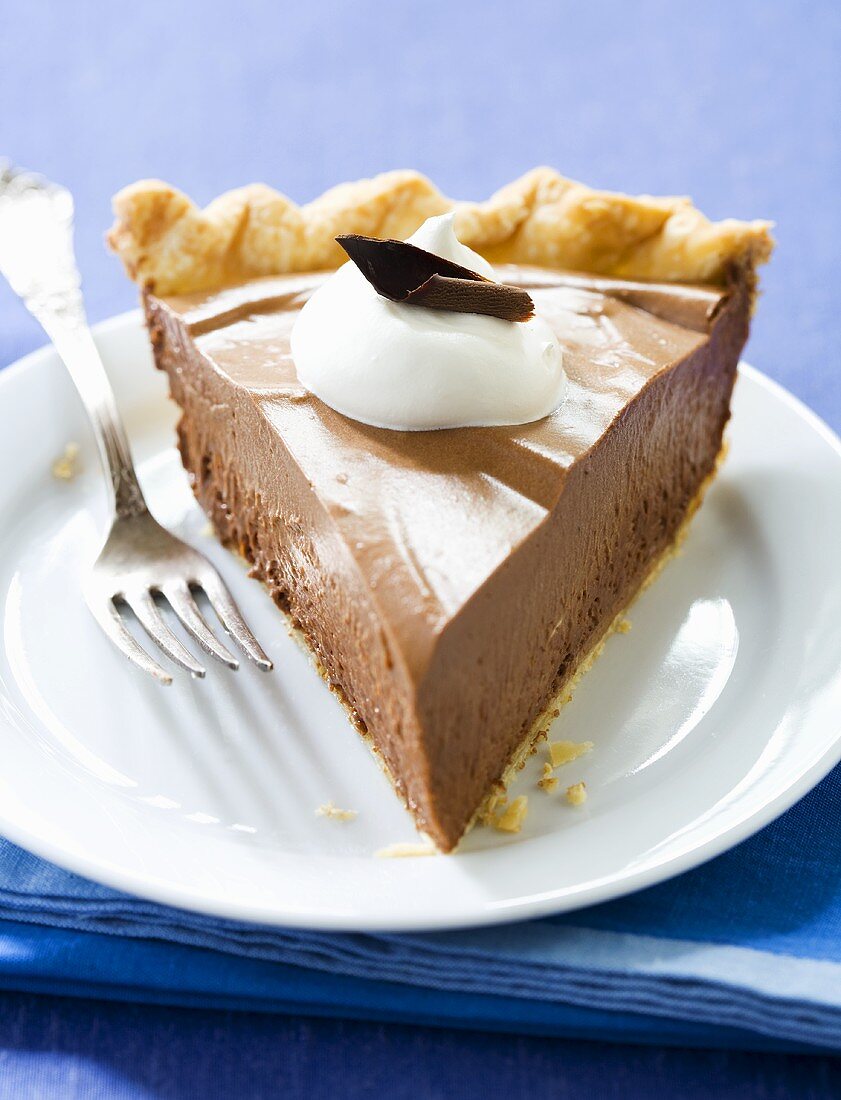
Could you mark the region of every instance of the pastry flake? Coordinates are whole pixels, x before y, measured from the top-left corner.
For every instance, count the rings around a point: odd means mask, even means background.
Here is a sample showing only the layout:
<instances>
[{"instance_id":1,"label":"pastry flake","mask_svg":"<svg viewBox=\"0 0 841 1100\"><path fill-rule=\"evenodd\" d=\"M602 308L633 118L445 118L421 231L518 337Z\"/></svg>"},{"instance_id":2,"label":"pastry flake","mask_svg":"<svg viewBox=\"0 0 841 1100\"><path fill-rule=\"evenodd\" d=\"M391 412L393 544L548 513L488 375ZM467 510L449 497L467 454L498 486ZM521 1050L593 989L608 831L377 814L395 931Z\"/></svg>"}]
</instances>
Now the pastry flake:
<instances>
[{"instance_id":1,"label":"pastry flake","mask_svg":"<svg viewBox=\"0 0 841 1100\"><path fill-rule=\"evenodd\" d=\"M386 846L376 851L375 858L386 859L423 857L436 855L439 851L430 843L397 842Z\"/></svg>"},{"instance_id":2,"label":"pastry flake","mask_svg":"<svg viewBox=\"0 0 841 1100\"><path fill-rule=\"evenodd\" d=\"M557 768L569 763L591 751L593 747L593 741L576 742L564 740L555 742L547 742L551 768Z\"/></svg>"},{"instance_id":3,"label":"pastry flake","mask_svg":"<svg viewBox=\"0 0 841 1100\"><path fill-rule=\"evenodd\" d=\"M568 804L575 807L583 805L586 801L588 796L585 782L579 782L568 787L565 793L565 797Z\"/></svg>"},{"instance_id":4,"label":"pastry flake","mask_svg":"<svg viewBox=\"0 0 841 1100\"><path fill-rule=\"evenodd\" d=\"M75 442L70 441L66 446L62 455L55 459L51 468L53 477L59 480L70 481L76 476L79 452L79 445Z\"/></svg>"},{"instance_id":5,"label":"pastry flake","mask_svg":"<svg viewBox=\"0 0 841 1100\"><path fill-rule=\"evenodd\" d=\"M528 808L528 796L521 795L514 799L504 807L502 811L493 821L494 827L501 831L512 833L519 833L527 816Z\"/></svg>"},{"instance_id":6,"label":"pastry flake","mask_svg":"<svg viewBox=\"0 0 841 1100\"><path fill-rule=\"evenodd\" d=\"M551 763L544 763L542 775L537 784L539 788L550 794L557 788L559 781L553 774L553 768Z\"/></svg>"},{"instance_id":7,"label":"pastry flake","mask_svg":"<svg viewBox=\"0 0 841 1100\"><path fill-rule=\"evenodd\" d=\"M316 815L339 821L345 822L353 820L359 815L357 810L342 809L334 805L332 801L329 801L316 808Z\"/></svg>"}]
</instances>

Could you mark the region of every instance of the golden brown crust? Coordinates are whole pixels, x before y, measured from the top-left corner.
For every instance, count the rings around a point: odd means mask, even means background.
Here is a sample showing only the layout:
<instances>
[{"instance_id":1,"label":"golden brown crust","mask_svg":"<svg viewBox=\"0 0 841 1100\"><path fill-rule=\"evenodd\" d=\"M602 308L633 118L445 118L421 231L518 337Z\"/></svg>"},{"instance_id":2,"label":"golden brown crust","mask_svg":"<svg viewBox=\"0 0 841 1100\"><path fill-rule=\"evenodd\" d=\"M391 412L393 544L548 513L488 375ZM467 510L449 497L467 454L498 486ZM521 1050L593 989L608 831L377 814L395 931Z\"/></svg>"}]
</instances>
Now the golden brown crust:
<instances>
[{"instance_id":1,"label":"golden brown crust","mask_svg":"<svg viewBox=\"0 0 841 1100\"><path fill-rule=\"evenodd\" d=\"M410 235L428 217L456 209L458 237L493 261L526 263L623 277L712 284L723 283L732 264L750 268L768 260L773 246L769 222L709 221L685 198L632 197L593 189L567 179L549 168L536 168L481 203L455 202L442 195L429 180L414 171L398 171L335 187L310 204L301 207L265 185L256 184L223 194L202 211L179 191L160 181L143 180L120 191L114 198L115 223L107 238L132 279L160 294L191 293L258 276L336 267L345 257L333 238L340 232L401 239Z\"/></svg>"}]
</instances>

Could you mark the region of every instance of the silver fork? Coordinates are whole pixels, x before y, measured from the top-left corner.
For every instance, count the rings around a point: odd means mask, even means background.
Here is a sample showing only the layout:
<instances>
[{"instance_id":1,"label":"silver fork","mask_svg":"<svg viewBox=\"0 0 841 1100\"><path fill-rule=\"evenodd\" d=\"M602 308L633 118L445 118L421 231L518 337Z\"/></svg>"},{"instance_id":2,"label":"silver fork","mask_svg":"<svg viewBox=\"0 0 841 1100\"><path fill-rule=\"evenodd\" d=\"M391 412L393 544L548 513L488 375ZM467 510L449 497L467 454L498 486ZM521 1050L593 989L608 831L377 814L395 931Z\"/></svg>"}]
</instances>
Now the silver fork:
<instances>
[{"instance_id":1,"label":"silver fork","mask_svg":"<svg viewBox=\"0 0 841 1100\"><path fill-rule=\"evenodd\" d=\"M196 603L194 593L202 589L223 626L246 655L265 671L273 666L245 622L217 569L201 554L166 530L151 516L137 480L124 427L118 415L115 399L85 317L80 278L73 251L73 201L69 191L40 177L0 163L0 270L49 336L74 381L92 423L104 469L111 487L112 520L105 542L84 587L85 600L104 631L121 652L164 685L172 682L172 676L131 636L118 609L127 604L151 638L173 662L200 678L206 671L165 622L157 601L164 597L190 636L209 654L234 670L239 661L214 635Z\"/></svg>"}]
</instances>

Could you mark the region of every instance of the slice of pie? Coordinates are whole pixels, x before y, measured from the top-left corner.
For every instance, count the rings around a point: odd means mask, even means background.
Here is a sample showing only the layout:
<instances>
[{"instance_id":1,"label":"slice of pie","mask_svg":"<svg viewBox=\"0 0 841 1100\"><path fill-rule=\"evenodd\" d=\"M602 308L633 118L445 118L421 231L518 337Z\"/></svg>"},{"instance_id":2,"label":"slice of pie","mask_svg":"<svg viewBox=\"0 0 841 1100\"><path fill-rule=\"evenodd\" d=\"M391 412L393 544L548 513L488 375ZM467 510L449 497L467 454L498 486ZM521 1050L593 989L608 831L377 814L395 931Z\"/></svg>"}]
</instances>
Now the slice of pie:
<instances>
[{"instance_id":1,"label":"slice of pie","mask_svg":"<svg viewBox=\"0 0 841 1100\"><path fill-rule=\"evenodd\" d=\"M600 193L539 168L482 203L453 203L416 172L396 172L336 188L303 208L262 185L228 193L202 211L169 185L145 180L117 194L110 243L141 288L156 362L181 410L178 444L196 495L225 544L241 551L308 643L324 676L377 753L419 827L445 852L456 845L489 798L511 777L634 598L676 546L717 468L739 356L748 334L757 265L768 259L772 245L767 222L709 221L686 200ZM459 239L495 264L499 281L525 288L562 345L567 395L555 413L525 425L410 432L371 427L335 412L300 385L290 350L290 331L303 304L346 257L334 238L343 233L404 240L428 218L455 209Z\"/></svg>"}]
</instances>

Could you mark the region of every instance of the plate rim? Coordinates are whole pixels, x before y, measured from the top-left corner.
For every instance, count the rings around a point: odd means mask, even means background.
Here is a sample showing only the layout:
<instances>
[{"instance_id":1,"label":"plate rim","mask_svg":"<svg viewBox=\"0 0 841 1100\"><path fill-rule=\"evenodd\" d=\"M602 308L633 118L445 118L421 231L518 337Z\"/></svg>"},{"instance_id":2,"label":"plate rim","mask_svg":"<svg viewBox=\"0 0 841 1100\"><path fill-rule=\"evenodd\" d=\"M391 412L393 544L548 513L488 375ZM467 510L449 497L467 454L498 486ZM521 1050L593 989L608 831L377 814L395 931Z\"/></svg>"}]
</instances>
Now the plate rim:
<instances>
[{"instance_id":1,"label":"plate rim","mask_svg":"<svg viewBox=\"0 0 841 1100\"><path fill-rule=\"evenodd\" d=\"M0 833L15 844L65 870L124 893L169 906L216 917L272 927L341 932L426 932L492 925L571 912L631 894L703 865L762 830L812 790L841 760L841 720L837 730L816 759L792 782L749 812L706 839L635 870L620 871L576 888L567 886L495 901L478 901L468 914L452 909L440 917L401 915L384 916L292 911L280 914L275 906L240 904L234 899L208 898L201 890L123 868L104 857L78 855L21 824L8 815L4 801L0 798ZM738 371L769 393L800 418L831 447L841 461L841 438L821 417L778 382L751 365L741 361ZM52 360L58 354L48 343L0 369L0 394L4 394L20 375ZM95 336L103 338L132 326L142 328L142 310L135 309L115 315L92 326ZM394 861L396 869L404 861Z\"/></svg>"}]
</instances>

